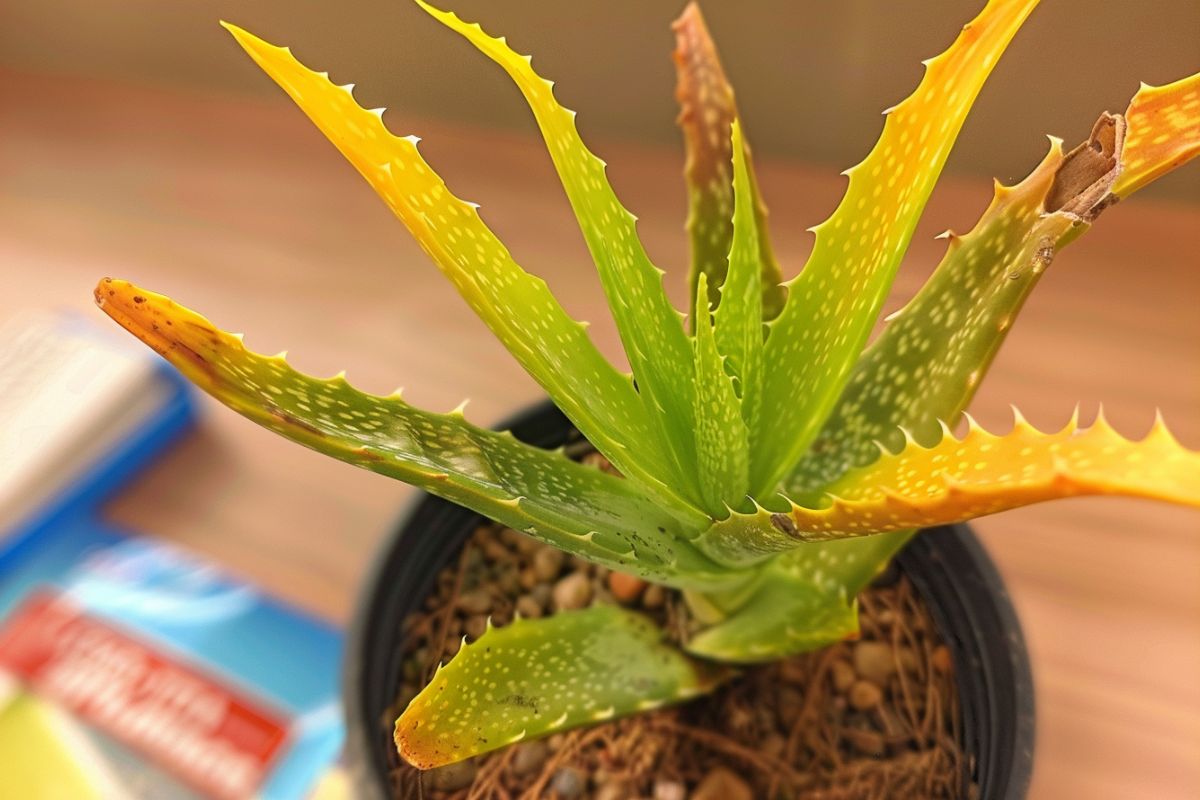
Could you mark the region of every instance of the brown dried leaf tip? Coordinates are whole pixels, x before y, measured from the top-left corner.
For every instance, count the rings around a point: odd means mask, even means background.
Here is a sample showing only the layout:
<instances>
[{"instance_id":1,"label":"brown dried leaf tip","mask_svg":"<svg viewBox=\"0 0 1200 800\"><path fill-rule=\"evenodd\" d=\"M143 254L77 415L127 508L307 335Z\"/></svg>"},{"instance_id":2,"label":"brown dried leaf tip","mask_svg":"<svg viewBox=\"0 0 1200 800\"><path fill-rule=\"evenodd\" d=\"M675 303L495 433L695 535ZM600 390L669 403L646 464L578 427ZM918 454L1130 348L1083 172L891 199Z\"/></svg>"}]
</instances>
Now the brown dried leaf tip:
<instances>
[{"instance_id":1,"label":"brown dried leaf tip","mask_svg":"<svg viewBox=\"0 0 1200 800\"><path fill-rule=\"evenodd\" d=\"M1121 171L1126 128L1125 117L1105 112L1096 122L1087 141L1082 143L1065 156L1046 199L1045 210L1051 213L1061 211L1072 214L1090 222L1117 199L1110 191Z\"/></svg>"}]
</instances>

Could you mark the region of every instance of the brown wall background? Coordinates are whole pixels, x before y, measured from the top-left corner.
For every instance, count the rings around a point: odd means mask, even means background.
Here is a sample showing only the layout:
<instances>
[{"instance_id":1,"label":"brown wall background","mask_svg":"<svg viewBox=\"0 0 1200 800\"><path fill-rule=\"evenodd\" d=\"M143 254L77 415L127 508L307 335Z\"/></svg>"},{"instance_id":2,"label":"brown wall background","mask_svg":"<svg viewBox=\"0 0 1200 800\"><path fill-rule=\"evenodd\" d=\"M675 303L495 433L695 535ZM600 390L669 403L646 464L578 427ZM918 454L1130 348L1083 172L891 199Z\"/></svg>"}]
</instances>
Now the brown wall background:
<instances>
[{"instance_id":1,"label":"brown wall background","mask_svg":"<svg viewBox=\"0 0 1200 800\"><path fill-rule=\"evenodd\" d=\"M0 65L20 71L52 72L265 95L277 92L215 23L227 18L278 44L289 44L305 63L360 86L357 94L366 104L392 107L389 123L402 134L406 119L432 117L531 132L533 125L518 95L497 68L406 0L106 0L4 0L0 5ZM751 2L710 0L702 4L733 81L752 140L762 154L805 159L843 169L864 155L880 129L879 111L906 95L920 77L919 60L941 51L982 5L982 0L770 0ZM948 170L1016 180L1044 153L1044 132L1061 135L1071 144L1085 136L1099 111L1122 111L1140 81L1165 83L1200 69L1200 0L1044 0L998 67L966 128ZM683 0L453 0L452 7L534 57L539 71L557 81L559 100L579 111L584 134L675 143L671 22ZM1160 197L1200 202L1200 169L1172 174L1150 190Z\"/></svg>"}]
</instances>

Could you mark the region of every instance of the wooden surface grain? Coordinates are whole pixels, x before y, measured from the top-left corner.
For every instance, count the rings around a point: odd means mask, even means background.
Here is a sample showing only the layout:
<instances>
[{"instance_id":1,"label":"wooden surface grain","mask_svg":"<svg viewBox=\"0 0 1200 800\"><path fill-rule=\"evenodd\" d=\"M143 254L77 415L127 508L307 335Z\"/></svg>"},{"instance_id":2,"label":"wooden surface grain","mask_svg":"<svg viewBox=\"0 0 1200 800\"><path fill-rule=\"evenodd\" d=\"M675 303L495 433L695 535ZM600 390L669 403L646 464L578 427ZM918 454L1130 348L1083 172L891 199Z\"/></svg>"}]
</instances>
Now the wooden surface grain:
<instances>
[{"instance_id":1,"label":"wooden surface grain","mask_svg":"<svg viewBox=\"0 0 1200 800\"><path fill-rule=\"evenodd\" d=\"M441 411L473 397L468 417L487 424L539 397L537 387L492 339L371 192L296 110L285 104L0 73L0 320L25 307L68 306L110 324L89 306L92 285L102 275L125 277L172 296L246 337L261 352L288 348L293 364L319 375L343 369L363 389L386 392L402 384L412 402ZM1080 499L1008 513L976 523L1009 584L1028 637L1038 689L1038 729L1034 798L1189 799L1200 796L1200 513L1145 502ZM1088 236L1059 256L1030 301L976 401L976 414L986 425L1005 427L1015 402L1036 425L1059 426L1079 400L1087 419L1101 402L1118 429L1134 436L1147 430L1158 406L1184 443L1200 448L1200 205L1163 205L1134 199L1106 213ZM346 623L370 563L412 492L403 486L307 452L206 401L201 428L112 504L110 513L123 523L204 555L325 618ZM490 134L392 117L393 130L423 135L423 152L459 195L482 203L482 214L528 269L544 276L572 313L588 321L603 352L621 358L594 273L544 153L532 136ZM640 231L680 302L686 254L678 151L599 143L618 191L641 219ZM841 178L793 163L760 165L779 253L794 272L810 244L804 229L827 215L841 191ZM947 181L932 201L887 310L908 297L942 254L932 235L948 226L964 231L986 204L990 189L982 183Z\"/></svg>"}]
</instances>

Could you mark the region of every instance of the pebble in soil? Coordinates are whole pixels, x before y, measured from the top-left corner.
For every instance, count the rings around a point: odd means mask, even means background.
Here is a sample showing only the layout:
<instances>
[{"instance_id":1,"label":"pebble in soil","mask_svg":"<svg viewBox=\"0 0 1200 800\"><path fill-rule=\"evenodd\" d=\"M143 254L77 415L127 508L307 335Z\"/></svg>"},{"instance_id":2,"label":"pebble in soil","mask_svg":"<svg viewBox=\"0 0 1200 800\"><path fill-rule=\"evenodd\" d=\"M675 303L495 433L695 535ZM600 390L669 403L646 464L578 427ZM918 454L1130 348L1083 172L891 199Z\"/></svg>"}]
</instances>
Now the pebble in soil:
<instances>
[{"instance_id":1,"label":"pebble in soil","mask_svg":"<svg viewBox=\"0 0 1200 800\"><path fill-rule=\"evenodd\" d=\"M396 797L438 800L721 800L881 800L885 798L960 798L964 768L958 743L958 710L949 652L939 639L927 611L908 583L901 577L860 596L862 639L748 670L742 677L711 696L690 703L518 745L455 765L421 773L395 759L393 774ZM423 609L404 622L407 642L403 684L394 709L401 710L441 662L456 653L462 637L477 638L490 615L496 625L508 624L516 613L532 618L596 603L621 603L648 613L679 637L694 626L675 592L601 568L500 526L484 525L470 539L457 561L441 571ZM390 740L390 719L381 734Z\"/></svg>"}]
</instances>

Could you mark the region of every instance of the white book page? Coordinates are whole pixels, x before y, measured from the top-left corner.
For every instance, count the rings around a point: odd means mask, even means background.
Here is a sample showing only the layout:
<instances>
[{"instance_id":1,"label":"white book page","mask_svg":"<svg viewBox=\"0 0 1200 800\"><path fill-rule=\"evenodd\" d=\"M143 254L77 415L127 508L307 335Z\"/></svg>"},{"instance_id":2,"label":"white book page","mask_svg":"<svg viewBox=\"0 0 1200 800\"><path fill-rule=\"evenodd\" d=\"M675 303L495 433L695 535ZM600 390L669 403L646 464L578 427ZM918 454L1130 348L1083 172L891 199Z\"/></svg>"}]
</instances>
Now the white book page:
<instances>
[{"instance_id":1,"label":"white book page","mask_svg":"<svg viewBox=\"0 0 1200 800\"><path fill-rule=\"evenodd\" d=\"M80 321L53 314L22 314L0 328L0 536L4 535L76 480L103 455L131 433L168 398L169 388L155 370L154 357L137 344L101 335Z\"/></svg>"}]
</instances>

